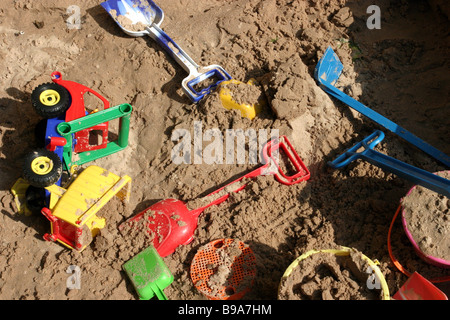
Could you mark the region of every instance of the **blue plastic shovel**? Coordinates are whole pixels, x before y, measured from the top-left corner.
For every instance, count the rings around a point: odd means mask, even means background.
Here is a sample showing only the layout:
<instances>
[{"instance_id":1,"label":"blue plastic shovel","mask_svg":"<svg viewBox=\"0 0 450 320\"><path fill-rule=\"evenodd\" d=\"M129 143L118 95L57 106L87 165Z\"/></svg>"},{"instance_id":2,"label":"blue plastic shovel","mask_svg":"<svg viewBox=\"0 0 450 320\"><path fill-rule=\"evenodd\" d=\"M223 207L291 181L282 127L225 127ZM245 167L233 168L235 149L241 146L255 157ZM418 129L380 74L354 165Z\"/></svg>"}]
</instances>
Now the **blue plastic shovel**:
<instances>
[{"instance_id":1,"label":"blue plastic shovel","mask_svg":"<svg viewBox=\"0 0 450 320\"><path fill-rule=\"evenodd\" d=\"M152 0L109 0L100 4L108 12L123 31L127 34L134 37L141 37L147 34L158 43L166 52L180 64L189 75L182 80L182 88L184 93L188 95L192 102L196 103L201 100L204 96L210 93L222 82L227 80L231 80L231 76L219 65L213 65L202 67L198 65L162 30L160 26L164 18L164 13ZM199 84L209 79L208 83L203 87Z\"/></svg>"},{"instance_id":2,"label":"blue plastic shovel","mask_svg":"<svg viewBox=\"0 0 450 320\"><path fill-rule=\"evenodd\" d=\"M357 159L362 159L367 161L372 164L397 175L400 177L427 188L445 196L450 198L450 180L444 178L429 172L415 167L373 150L376 145L384 139L384 133L377 129L376 131L351 147L333 161L328 163L332 167L337 169L345 166ZM362 147L364 150L358 152Z\"/></svg>"},{"instance_id":3,"label":"blue plastic shovel","mask_svg":"<svg viewBox=\"0 0 450 320\"><path fill-rule=\"evenodd\" d=\"M324 55L319 61L315 69L315 78L319 83L322 89L329 94L336 98L380 125L401 137L448 167L450 167L450 157L445 154L414 135L390 120L379 114L341 91L334 86L342 72L343 66L336 54L331 47L328 47Z\"/></svg>"}]
</instances>

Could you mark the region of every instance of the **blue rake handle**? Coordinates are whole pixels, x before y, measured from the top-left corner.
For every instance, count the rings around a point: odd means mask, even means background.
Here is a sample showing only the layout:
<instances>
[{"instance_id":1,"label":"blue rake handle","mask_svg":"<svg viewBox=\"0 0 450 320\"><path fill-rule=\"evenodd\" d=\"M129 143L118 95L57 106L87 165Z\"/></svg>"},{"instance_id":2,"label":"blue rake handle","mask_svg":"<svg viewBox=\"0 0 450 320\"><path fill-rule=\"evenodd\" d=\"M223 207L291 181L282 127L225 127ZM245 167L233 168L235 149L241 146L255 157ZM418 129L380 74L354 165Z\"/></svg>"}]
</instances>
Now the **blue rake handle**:
<instances>
[{"instance_id":1,"label":"blue rake handle","mask_svg":"<svg viewBox=\"0 0 450 320\"><path fill-rule=\"evenodd\" d=\"M441 151L432 146L405 129L356 100L346 94L333 86L339 77L343 67L337 56L329 46L324 55L317 64L315 71L315 77L324 91L380 125L401 137L434 158L439 161L447 167L450 167L450 157Z\"/></svg>"},{"instance_id":2,"label":"blue rake handle","mask_svg":"<svg viewBox=\"0 0 450 320\"><path fill-rule=\"evenodd\" d=\"M377 130L344 152L334 160L328 163L329 166L337 169L341 168L358 159L362 159L385 170L393 173L416 184L420 185L450 198L450 181L437 175L410 165L376 151L373 150L376 145L384 139L384 132ZM360 148L364 148L363 151L358 152Z\"/></svg>"}]
</instances>

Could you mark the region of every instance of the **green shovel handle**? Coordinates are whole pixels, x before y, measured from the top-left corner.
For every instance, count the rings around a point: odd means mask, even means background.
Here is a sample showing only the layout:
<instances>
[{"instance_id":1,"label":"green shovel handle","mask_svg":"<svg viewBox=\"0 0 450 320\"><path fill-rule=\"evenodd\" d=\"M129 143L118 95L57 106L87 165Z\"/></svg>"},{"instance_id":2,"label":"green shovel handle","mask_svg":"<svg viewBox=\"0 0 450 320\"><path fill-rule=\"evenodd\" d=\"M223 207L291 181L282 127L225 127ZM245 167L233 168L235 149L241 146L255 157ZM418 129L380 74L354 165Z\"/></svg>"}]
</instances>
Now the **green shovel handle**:
<instances>
[{"instance_id":1,"label":"green shovel handle","mask_svg":"<svg viewBox=\"0 0 450 320\"><path fill-rule=\"evenodd\" d=\"M157 284L154 283L150 283L150 286L156 295L159 300L168 300L165 294L164 293Z\"/></svg>"}]
</instances>

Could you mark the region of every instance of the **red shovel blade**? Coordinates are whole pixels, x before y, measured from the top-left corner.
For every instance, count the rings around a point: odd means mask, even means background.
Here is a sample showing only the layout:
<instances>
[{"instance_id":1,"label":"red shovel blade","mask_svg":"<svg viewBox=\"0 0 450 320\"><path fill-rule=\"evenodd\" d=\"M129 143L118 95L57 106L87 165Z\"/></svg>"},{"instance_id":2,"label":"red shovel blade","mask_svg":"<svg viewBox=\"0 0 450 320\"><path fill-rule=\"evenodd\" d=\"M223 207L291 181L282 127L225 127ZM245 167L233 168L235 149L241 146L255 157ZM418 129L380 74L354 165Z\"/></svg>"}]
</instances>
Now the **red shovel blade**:
<instances>
[{"instance_id":1,"label":"red shovel blade","mask_svg":"<svg viewBox=\"0 0 450 320\"><path fill-rule=\"evenodd\" d=\"M392 298L399 300L448 300L447 296L440 290L429 281L418 273L414 272L410 277Z\"/></svg>"},{"instance_id":2,"label":"red shovel blade","mask_svg":"<svg viewBox=\"0 0 450 320\"><path fill-rule=\"evenodd\" d=\"M178 246L190 243L193 239L194 232L197 226L197 217L190 212L182 200L170 199L166 199L156 203L126 221L119 226L119 230L123 231L129 229L134 229L139 231L147 232L160 256L165 257L173 253Z\"/></svg>"}]
</instances>

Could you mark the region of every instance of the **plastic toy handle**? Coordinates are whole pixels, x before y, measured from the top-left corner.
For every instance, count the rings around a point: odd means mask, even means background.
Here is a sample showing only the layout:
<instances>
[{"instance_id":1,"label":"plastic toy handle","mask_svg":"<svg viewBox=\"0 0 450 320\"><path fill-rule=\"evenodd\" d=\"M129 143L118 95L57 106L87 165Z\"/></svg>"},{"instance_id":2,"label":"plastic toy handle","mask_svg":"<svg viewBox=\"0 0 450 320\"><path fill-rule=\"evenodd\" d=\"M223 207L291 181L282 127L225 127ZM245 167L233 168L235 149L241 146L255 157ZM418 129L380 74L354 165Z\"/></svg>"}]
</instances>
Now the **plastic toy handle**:
<instances>
[{"instance_id":1,"label":"plastic toy handle","mask_svg":"<svg viewBox=\"0 0 450 320\"><path fill-rule=\"evenodd\" d=\"M145 27L151 37L168 53L180 64L186 72L191 73L196 73L199 66L192 60L189 55L168 36L166 32L162 30L159 26L154 24L150 27Z\"/></svg>"},{"instance_id":2,"label":"plastic toy handle","mask_svg":"<svg viewBox=\"0 0 450 320\"><path fill-rule=\"evenodd\" d=\"M274 148L273 144L275 144L277 149L279 144L279 139L273 139L273 138L264 145L262 152L264 160L264 164L255 169L248 173L238 178L224 186L210 193L203 198L206 199L212 195L217 194L226 189L227 189L227 192L205 205L199 208L194 209L191 212L194 217L198 217L204 210L213 205L219 204L225 201L233 192L235 193L240 191L246 187L246 183L240 183L241 180L246 179L254 178L263 175L273 175L278 172L277 168L270 157L270 150Z\"/></svg>"},{"instance_id":3,"label":"plastic toy handle","mask_svg":"<svg viewBox=\"0 0 450 320\"><path fill-rule=\"evenodd\" d=\"M448 180L435 174L429 172L418 168L378 152L369 149L362 155L365 160L385 170L393 173L416 184L418 184L431 190L446 196L450 198L450 180Z\"/></svg>"},{"instance_id":4,"label":"plastic toy handle","mask_svg":"<svg viewBox=\"0 0 450 320\"><path fill-rule=\"evenodd\" d=\"M239 192L245 188L247 184L246 182L238 183L242 180L246 178L253 178L265 174L265 175L274 174L269 172L267 174L264 170L269 167L269 163L267 163L254 170L238 178L224 186L203 197L205 200L209 197L214 196L212 195L217 194L226 189L227 192L202 207L191 210L191 213L195 219L205 210L213 205L217 205L227 200L229 196L233 193Z\"/></svg>"},{"instance_id":5,"label":"plastic toy handle","mask_svg":"<svg viewBox=\"0 0 450 320\"><path fill-rule=\"evenodd\" d=\"M151 289L152 289L159 300L168 300L166 296L163 291L163 290L159 289L161 288L156 284L152 282L150 284Z\"/></svg>"},{"instance_id":6,"label":"plastic toy handle","mask_svg":"<svg viewBox=\"0 0 450 320\"><path fill-rule=\"evenodd\" d=\"M365 156L369 152L368 150L372 149L379 143L383 140L385 136L382 131L377 130L373 133L354 145L339 156L334 160L328 163L328 165L336 169L341 168L356 160ZM364 151L358 152L358 150L363 147L366 149Z\"/></svg>"},{"instance_id":7,"label":"plastic toy handle","mask_svg":"<svg viewBox=\"0 0 450 320\"><path fill-rule=\"evenodd\" d=\"M226 193L215 199L202 207L191 210L192 216L197 217L208 207L219 204L226 200L230 195L230 194L238 192L245 188L247 184L246 182L241 182L241 180L254 178L260 176L274 175L277 181L286 185L291 185L306 180L310 179L310 172L303 163L286 136L281 136L281 137L273 138L264 145L262 152L264 163L260 166L252 171L238 178L224 186L216 190L204 197L205 201L209 197L226 189ZM278 151L280 147L284 150L298 172L290 177L286 176L280 169L278 162Z\"/></svg>"},{"instance_id":8,"label":"plastic toy handle","mask_svg":"<svg viewBox=\"0 0 450 320\"><path fill-rule=\"evenodd\" d=\"M443 195L450 197L450 181L437 175L418 168L378 152L372 149L384 138L384 132L377 130L376 131L349 149L331 163L329 165L335 168L341 168L357 158L361 158L387 171L395 174L416 184L418 184ZM360 153L356 151L362 147L366 149Z\"/></svg>"},{"instance_id":9,"label":"plastic toy handle","mask_svg":"<svg viewBox=\"0 0 450 320\"><path fill-rule=\"evenodd\" d=\"M338 256L349 256L353 249L348 247L341 246L341 249L323 249L317 250L313 249L308 251L295 259L287 268L282 276L282 280L288 278L301 261L315 254L326 253L332 254ZM389 288L385 278L378 266L378 260L373 261L369 258L366 255L362 254L362 259L366 261L371 267L378 279L381 283L382 295L382 300L390 300Z\"/></svg>"},{"instance_id":10,"label":"plastic toy handle","mask_svg":"<svg viewBox=\"0 0 450 320\"><path fill-rule=\"evenodd\" d=\"M205 67L200 67L196 70L190 72L189 76L182 80L182 86L185 93L189 96L192 101L196 103L202 99L206 95L210 93L217 88L219 84L225 81L231 80L231 76L220 66L216 65L212 65ZM209 85L198 91L195 88L196 85L203 82L204 82L210 78Z\"/></svg>"},{"instance_id":11,"label":"plastic toy handle","mask_svg":"<svg viewBox=\"0 0 450 320\"><path fill-rule=\"evenodd\" d=\"M151 38L155 40L168 54L178 62L189 75L182 81L183 90L195 104L202 99L205 95L210 93L220 82L231 79L231 76L221 67L217 65L212 65L207 67L201 68L199 66L190 56L157 25L153 24L151 27L147 26L146 28ZM219 80L198 92L194 89L195 85L210 78L217 78Z\"/></svg>"},{"instance_id":12,"label":"plastic toy handle","mask_svg":"<svg viewBox=\"0 0 450 320\"><path fill-rule=\"evenodd\" d=\"M310 173L308 169L303 162L293 146L286 136L281 136L279 140L275 141L275 146L270 145L268 149L264 150L264 156L266 159L266 154L270 157L271 167L275 167L276 170L273 173L277 181L285 185L291 185L310 179ZM293 166L295 170L294 174L289 176L282 170L279 164L279 154L280 147ZM268 142L272 143L273 139Z\"/></svg>"}]
</instances>

